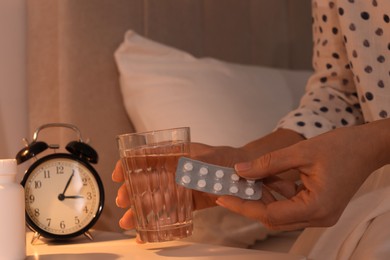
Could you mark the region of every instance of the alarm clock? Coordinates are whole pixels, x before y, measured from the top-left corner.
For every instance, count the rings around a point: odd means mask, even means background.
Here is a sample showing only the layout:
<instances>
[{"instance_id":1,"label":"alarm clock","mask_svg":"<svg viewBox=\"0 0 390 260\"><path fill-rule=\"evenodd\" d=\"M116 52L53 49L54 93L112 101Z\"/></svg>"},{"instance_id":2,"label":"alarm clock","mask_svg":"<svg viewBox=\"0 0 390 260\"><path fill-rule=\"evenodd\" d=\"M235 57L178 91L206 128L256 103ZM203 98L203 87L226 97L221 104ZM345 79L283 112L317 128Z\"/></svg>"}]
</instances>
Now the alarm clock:
<instances>
[{"instance_id":1,"label":"alarm clock","mask_svg":"<svg viewBox=\"0 0 390 260\"><path fill-rule=\"evenodd\" d=\"M98 155L94 149L82 140L80 131L75 125L60 123L51 123L39 127L34 133L32 142L28 143L25 138L26 146L16 156L17 163L20 164L32 158L36 159L27 169L21 183L25 191L25 201L26 221L29 228L35 232L32 243L41 236L51 239L64 239L73 238L83 234L92 240L92 235L88 231L97 221L104 207L104 191L102 182L97 172L92 165L98 163ZM38 133L44 129L54 127L64 127L72 130L78 135L78 140L72 141L65 147L67 152L56 153L56 149L60 149L59 145L49 145L42 141L38 141ZM47 153L39 159L37 155L48 149L52 149L54 153Z\"/></svg>"}]
</instances>

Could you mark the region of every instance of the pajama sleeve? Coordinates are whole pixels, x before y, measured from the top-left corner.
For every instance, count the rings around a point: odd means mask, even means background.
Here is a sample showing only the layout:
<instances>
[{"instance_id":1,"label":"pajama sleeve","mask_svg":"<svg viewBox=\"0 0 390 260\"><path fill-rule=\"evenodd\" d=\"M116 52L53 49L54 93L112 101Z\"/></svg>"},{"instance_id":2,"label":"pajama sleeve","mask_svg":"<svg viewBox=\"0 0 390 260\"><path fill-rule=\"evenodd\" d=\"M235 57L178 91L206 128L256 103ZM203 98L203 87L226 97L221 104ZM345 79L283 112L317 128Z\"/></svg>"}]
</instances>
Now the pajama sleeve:
<instances>
[{"instance_id":1,"label":"pajama sleeve","mask_svg":"<svg viewBox=\"0 0 390 260\"><path fill-rule=\"evenodd\" d=\"M330 2L325 5L320 5L313 1L313 64L314 72L307 82L305 93L301 99L299 107L289 113L279 121L277 128L284 128L293 130L302 135L306 138L310 138L335 128L360 124L364 122L351 68L345 47L346 39L341 32L338 17L339 10Z\"/></svg>"}]
</instances>

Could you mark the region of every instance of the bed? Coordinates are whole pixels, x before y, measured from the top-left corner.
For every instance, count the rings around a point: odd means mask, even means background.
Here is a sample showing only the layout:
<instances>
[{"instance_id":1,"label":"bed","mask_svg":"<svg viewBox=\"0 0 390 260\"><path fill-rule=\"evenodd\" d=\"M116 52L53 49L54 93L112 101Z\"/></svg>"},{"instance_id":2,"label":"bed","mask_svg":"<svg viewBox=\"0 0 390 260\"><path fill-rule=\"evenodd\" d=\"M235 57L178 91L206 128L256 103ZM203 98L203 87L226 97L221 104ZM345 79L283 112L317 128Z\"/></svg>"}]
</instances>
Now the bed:
<instances>
[{"instance_id":1,"label":"bed","mask_svg":"<svg viewBox=\"0 0 390 260\"><path fill-rule=\"evenodd\" d=\"M310 0L295 1L283 0L108 0L28 0L28 71L29 131L30 135L40 125L53 122L62 122L75 124L98 152L100 159L96 167L103 181L106 192L106 206L95 228L113 231L121 231L117 223L124 211L114 206L118 184L111 182L111 174L118 157L115 136L122 133L154 129L182 124L191 125L193 140L217 145L224 144L238 146L269 131L281 115L297 105L311 68L311 27ZM41 137L51 142L67 143L71 137L67 132L60 131L47 133ZM214 242L229 245L246 247L259 238L253 237L242 243L229 240L235 234L231 233L228 240ZM180 114L172 115L184 101L191 105ZM217 120L221 120L209 135L204 132ZM194 95L200 98L203 109L189 98ZM224 109L231 109L228 115L220 116ZM220 129L233 128L223 136ZM246 125L237 130L228 125ZM256 93L261 93L260 101L253 98ZM134 55L134 50L148 55ZM236 219L224 223L229 227ZM215 106L217 98L222 107ZM245 122L236 120L245 116ZM188 59L192 61L191 66L187 64ZM190 92L179 92L191 88ZM182 71L177 73L179 67Z\"/></svg>"}]
</instances>

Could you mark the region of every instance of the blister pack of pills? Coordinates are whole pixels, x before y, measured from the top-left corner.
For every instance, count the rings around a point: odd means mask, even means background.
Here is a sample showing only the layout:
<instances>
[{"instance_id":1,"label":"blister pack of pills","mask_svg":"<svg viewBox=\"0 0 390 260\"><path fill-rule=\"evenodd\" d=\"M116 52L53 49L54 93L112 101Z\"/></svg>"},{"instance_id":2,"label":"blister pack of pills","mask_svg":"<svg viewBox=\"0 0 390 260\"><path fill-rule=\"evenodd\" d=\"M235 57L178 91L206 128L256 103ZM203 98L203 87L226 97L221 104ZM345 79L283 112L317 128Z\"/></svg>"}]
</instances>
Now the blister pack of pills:
<instances>
[{"instance_id":1,"label":"blister pack of pills","mask_svg":"<svg viewBox=\"0 0 390 260\"><path fill-rule=\"evenodd\" d=\"M239 197L243 199L254 200L258 200L262 197L261 181L247 180L238 176L233 168L223 167L206 163L188 158L184 157L180 157L176 171L176 183L190 189L192 189L217 195L230 195Z\"/></svg>"}]
</instances>

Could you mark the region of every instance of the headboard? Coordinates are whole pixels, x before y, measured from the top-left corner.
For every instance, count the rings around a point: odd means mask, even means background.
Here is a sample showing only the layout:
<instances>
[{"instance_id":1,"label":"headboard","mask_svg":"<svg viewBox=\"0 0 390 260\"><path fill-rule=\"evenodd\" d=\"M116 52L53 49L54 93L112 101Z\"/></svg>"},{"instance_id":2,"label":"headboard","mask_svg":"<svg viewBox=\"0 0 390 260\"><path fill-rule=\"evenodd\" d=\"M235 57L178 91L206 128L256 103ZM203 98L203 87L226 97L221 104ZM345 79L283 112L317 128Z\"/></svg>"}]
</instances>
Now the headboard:
<instances>
[{"instance_id":1,"label":"headboard","mask_svg":"<svg viewBox=\"0 0 390 260\"><path fill-rule=\"evenodd\" d=\"M106 189L106 207L96 227L108 230L119 230L118 221L123 212L115 206L116 191L118 186L111 181L111 174L118 156L115 139L116 134L134 131L131 122L125 113L119 88L117 67L114 62L113 54L123 39L126 30L131 29L154 40L185 50L198 57L208 56L231 62L292 69L309 69L311 62L311 27L310 0L293 1L287 0L98 0L28 0L28 75L29 131L30 135L40 125L53 122L73 123L79 127L84 136L90 138L90 143L100 154L100 162L96 167L102 178ZM60 132L59 135L47 136L49 140L65 142L66 134Z\"/></svg>"}]
</instances>

